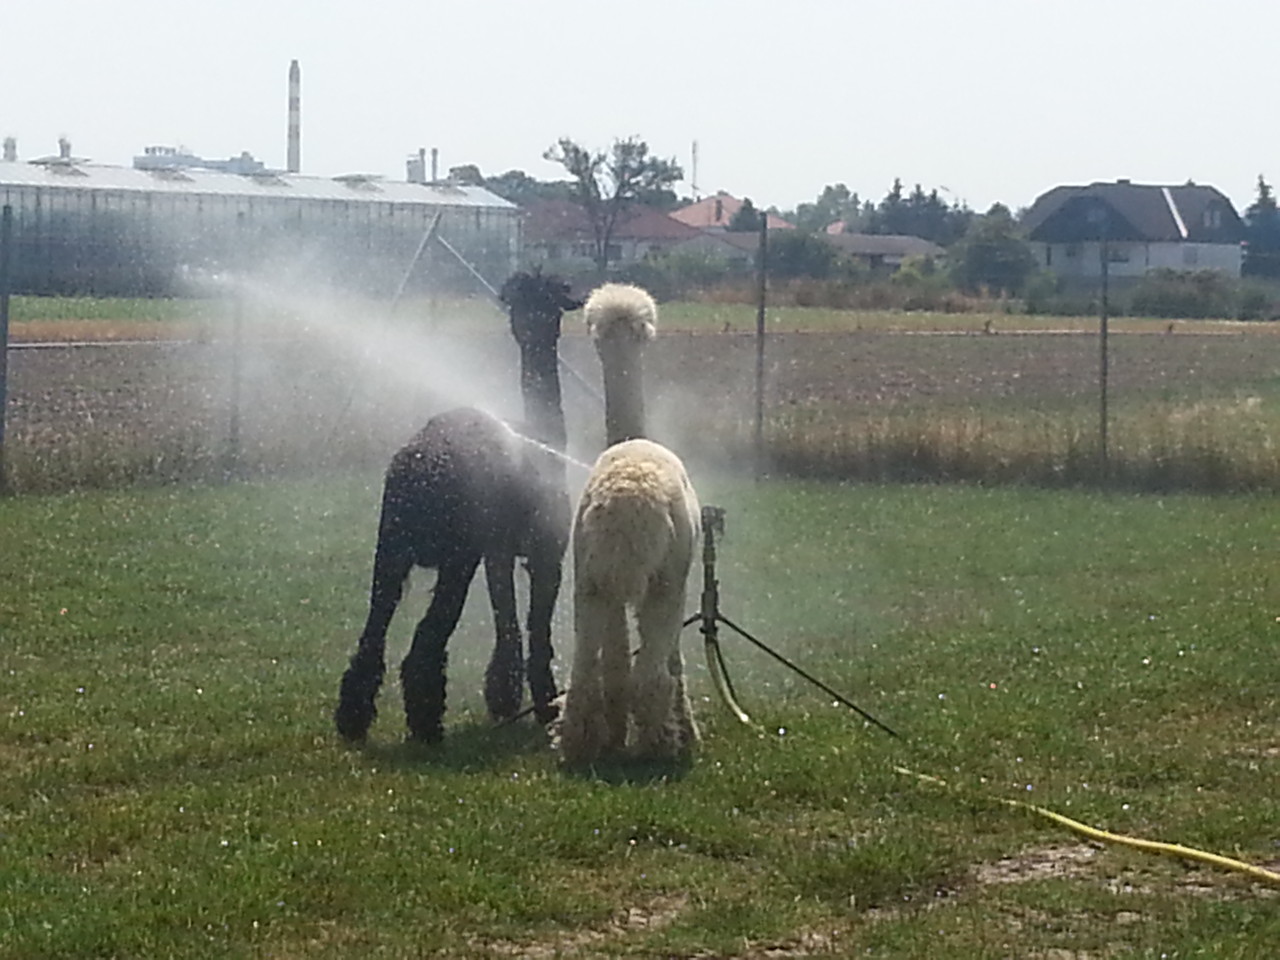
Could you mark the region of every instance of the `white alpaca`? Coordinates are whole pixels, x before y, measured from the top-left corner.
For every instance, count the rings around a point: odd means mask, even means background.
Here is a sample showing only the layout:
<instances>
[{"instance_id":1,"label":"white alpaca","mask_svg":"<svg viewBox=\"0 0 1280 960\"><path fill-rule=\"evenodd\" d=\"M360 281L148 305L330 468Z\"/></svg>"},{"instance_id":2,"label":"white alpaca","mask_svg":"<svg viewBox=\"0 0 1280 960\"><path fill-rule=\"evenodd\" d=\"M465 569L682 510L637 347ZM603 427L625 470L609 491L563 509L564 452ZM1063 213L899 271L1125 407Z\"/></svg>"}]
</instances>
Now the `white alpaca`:
<instances>
[{"instance_id":1,"label":"white alpaca","mask_svg":"<svg viewBox=\"0 0 1280 960\"><path fill-rule=\"evenodd\" d=\"M641 354L654 333L656 306L647 292L630 285L605 284L590 295L584 313L604 370L608 447L596 461L579 502L573 530L575 651L560 731L564 762L578 766L627 748L629 727L634 722L633 753L642 758L673 758L689 750L699 737L684 685L680 637L684 615L687 579L701 530L698 499L679 457L661 445L645 439ZM640 646L632 664L627 611L634 613Z\"/></svg>"}]
</instances>

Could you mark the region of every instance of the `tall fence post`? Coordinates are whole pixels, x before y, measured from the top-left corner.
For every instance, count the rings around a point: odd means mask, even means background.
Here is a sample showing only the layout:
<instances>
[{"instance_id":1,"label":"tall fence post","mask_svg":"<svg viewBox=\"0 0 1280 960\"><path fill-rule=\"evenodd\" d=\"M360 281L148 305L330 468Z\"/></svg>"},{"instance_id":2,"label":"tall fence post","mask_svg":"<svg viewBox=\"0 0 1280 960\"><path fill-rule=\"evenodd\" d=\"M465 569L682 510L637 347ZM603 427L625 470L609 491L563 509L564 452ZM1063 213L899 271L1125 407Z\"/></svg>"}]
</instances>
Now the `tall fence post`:
<instances>
[{"instance_id":1,"label":"tall fence post","mask_svg":"<svg viewBox=\"0 0 1280 960\"><path fill-rule=\"evenodd\" d=\"M756 479L760 479L764 473L765 462L764 447L764 402L766 315L768 248L768 229L767 214L761 210L757 266L757 295L754 449L754 466Z\"/></svg>"},{"instance_id":2,"label":"tall fence post","mask_svg":"<svg viewBox=\"0 0 1280 960\"><path fill-rule=\"evenodd\" d=\"M228 480L241 474L241 394L244 308L245 292L241 284L235 284L233 292L233 307L230 373L230 410L228 428L228 441L227 460L224 473ZM241 210L237 215L237 238L242 245L244 240L245 214ZM243 263L242 251L238 251L237 263Z\"/></svg>"},{"instance_id":3,"label":"tall fence post","mask_svg":"<svg viewBox=\"0 0 1280 960\"><path fill-rule=\"evenodd\" d=\"M1101 465L1104 477L1109 471L1108 428L1108 385L1109 363L1108 350L1109 328L1109 239L1107 225L1108 221L1105 217L1102 222L1102 228L1100 241L1101 277L1099 335L1100 333L1099 408L1099 429Z\"/></svg>"},{"instance_id":4,"label":"tall fence post","mask_svg":"<svg viewBox=\"0 0 1280 960\"><path fill-rule=\"evenodd\" d=\"M13 210L11 205L5 204L0 215L0 495L10 490L8 476L6 438L8 356L13 228Z\"/></svg>"}]
</instances>

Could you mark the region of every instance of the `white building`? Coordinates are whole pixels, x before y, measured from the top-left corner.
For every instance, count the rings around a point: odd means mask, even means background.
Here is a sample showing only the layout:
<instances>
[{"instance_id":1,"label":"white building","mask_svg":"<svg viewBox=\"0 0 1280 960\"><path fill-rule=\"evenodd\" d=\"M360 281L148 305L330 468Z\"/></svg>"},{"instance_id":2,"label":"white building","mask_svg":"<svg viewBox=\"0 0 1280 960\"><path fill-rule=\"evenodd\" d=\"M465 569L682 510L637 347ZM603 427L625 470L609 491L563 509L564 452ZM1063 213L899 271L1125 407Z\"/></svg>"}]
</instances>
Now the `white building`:
<instances>
[{"instance_id":1,"label":"white building","mask_svg":"<svg viewBox=\"0 0 1280 960\"><path fill-rule=\"evenodd\" d=\"M1173 186L1138 184L1122 180L1081 186L1059 186L1038 197L1022 221L1039 264L1064 279L1100 278L1104 243L1107 251L1108 275L1117 278L1138 278L1155 269L1215 270L1239 277L1243 258L1244 224L1228 198L1215 188L1191 183Z\"/></svg>"}]
</instances>

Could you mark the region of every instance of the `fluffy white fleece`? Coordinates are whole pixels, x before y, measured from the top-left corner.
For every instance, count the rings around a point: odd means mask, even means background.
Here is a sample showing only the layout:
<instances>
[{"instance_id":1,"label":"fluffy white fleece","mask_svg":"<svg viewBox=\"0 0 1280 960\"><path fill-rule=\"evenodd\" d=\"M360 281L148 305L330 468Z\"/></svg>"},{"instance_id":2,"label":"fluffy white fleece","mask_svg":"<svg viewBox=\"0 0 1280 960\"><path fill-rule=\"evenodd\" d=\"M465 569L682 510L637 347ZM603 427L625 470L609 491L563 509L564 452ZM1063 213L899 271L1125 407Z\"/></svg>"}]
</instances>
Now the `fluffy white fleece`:
<instances>
[{"instance_id":1,"label":"fluffy white fleece","mask_svg":"<svg viewBox=\"0 0 1280 960\"><path fill-rule=\"evenodd\" d=\"M648 439L633 439L612 445L599 456L581 496L573 528L575 647L570 681L558 737L565 762L578 766L629 749L638 757L672 758L690 749L699 738L684 684L680 639L688 578L700 532L699 500L678 455ZM656 308L650 295L633 286L609 284L591 294L584 311L604 364L627 361L629 351L639 352L655 330ZM628 614L634 615L640 645L632 661ZM606 390L612 381L606 370Z\"/></svg>"}]
</instances>

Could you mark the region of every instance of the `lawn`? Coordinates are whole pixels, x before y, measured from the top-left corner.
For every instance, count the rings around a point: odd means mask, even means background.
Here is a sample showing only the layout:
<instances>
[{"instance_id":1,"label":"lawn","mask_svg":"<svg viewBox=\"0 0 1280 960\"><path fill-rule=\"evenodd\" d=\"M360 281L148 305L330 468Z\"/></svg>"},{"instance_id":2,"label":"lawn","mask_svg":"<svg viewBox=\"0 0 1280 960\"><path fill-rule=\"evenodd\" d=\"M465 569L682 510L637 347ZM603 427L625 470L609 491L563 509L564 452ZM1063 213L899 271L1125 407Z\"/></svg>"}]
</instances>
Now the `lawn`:
<instances>
[{"instance_id":1,"label":"lawn","mask_svg":"<svg viewBox=\"0 0 1280 960\"><path fill-rule=\"evenodd\" d=\"M231 299L47 297L15 296L11 305L12 335L16 341L227 336L235 307ZM857 310L769 305L765 330L776 333L811 332L1001 333L1094 332L1098 327L1097 317L1034 316L1001 310L969 313L887 310ZM490 332L505 328L505 316L497 304L486 297L410 296L394 306L394 314L408 324L423 324L432 329ZM683 301L661 304L661 327L665 332L724 333L755 332L757 325L757 307L750 304ZM1119 317L1111 319L1111 329L1118 333L1280 333L1280 325L1219 320L1177 320ZM390 303L329 294L327 301L348 304L352 315L377 315L390 309ZM311 296L314 292L258 291L258 300L286 302L289 297ZM573 318L565 326L570 336L581 331Z\"/></svg>"},{"instance_id":2,"label":"lawn","mask_svg":"<svg viewBox=\"0 0 1280 960\"><path fill-rule=\"evenodd\" d=\"M703 499L728 509L720 572L724 614L817 674L904 735L895 741L725 632L731 677L759 728L741 727L714 700L692 629L685 641L705 744L689 768L612 768L570 777L532 724L493 731L484 720L479 686L490 638L479 588L452 643L447 744L435 750L404 746L397 688L389 683L368 746L344 748L330 730L335 689L361 623L379 490L375 476L292 482L132 490L0 499L0 957L801 956L816 954L950 957L1265 956L1280 936L1280 891L1232 873L1093 844L992 798L1029 799L1091 824L1277 866L1280 859L1280 669L1274 654L1279 628L1280 507L1270 497L1146 497L1009 489L700 480ZM400 658L430 577L422 574L393 628L391 660ZM922 785L894 771L899 764L952 781L956 791ZM564 668L571 616L564 601L556 622Z\"/></svg>"}]
</instances>

